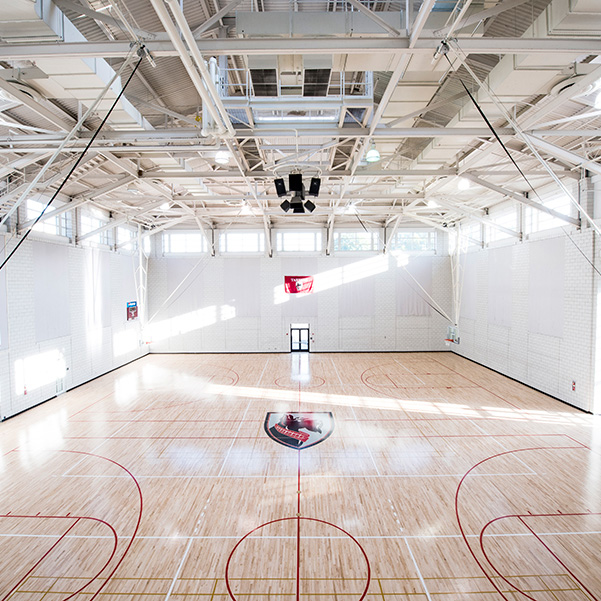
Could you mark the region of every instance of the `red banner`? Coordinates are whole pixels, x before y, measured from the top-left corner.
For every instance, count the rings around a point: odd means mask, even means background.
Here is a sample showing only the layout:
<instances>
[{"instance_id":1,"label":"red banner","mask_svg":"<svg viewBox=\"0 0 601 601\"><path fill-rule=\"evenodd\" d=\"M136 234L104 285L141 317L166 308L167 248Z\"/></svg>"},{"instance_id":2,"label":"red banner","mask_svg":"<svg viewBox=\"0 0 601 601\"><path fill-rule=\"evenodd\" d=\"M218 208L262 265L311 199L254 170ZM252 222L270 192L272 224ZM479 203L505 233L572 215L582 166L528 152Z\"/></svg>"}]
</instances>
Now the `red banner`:
<instances>
[{"instance_id":1,"label":"red banner","mask_svg":"<svg viewBox=\"0 0 601 601\"><path fill-rule=\"evenodd\" d=\"M286 293L311 293L313 286L313 276L285 276L284 288Z\"/></svg>"}]
</instances>

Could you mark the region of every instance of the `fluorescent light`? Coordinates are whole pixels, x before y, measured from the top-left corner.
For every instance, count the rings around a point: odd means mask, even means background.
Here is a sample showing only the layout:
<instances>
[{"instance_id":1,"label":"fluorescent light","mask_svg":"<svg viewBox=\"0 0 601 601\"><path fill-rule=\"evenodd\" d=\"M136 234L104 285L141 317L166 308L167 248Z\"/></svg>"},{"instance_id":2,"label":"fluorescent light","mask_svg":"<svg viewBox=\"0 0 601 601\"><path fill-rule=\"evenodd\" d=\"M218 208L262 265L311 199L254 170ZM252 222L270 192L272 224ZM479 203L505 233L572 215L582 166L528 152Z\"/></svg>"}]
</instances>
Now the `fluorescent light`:
<instances>
[{"instance_id":1,"label":"fluorescent light","mask_svg":"<svg viewBox=\"0 0 601 601\"><path fill-rule=\"evenodd\" d=\"M164 212L170 209L170 203L168 202L164 202L166 203L161 204L159 208L160 210Z\"/></svg>"},{"instance_id":2,"label":"fluorescent light","mask_svg":"<svg viewBox=\"0 0 601 601\"><path fill-rule=\"evenodd\" d=\"M427 207L432 209L437 208L439 207L438 203L434 200L429 200L427 203Z\"/></svg>"}]
</instances>

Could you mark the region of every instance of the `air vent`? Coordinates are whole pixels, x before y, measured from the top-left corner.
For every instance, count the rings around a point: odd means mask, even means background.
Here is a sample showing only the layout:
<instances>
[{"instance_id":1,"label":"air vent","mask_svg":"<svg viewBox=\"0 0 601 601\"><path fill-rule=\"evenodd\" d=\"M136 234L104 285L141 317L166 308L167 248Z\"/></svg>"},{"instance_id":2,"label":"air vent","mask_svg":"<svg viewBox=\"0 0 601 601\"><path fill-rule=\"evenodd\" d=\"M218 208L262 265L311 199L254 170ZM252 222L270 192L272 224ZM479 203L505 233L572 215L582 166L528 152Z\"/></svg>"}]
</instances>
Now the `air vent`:
<instances>
[{"instance_id":1,"label":"air vent","mask_svg":"<svg viewBox=\"0 0 601 601\"><path fill-rule=\"evenodd\" d=\"M257 97L274 97L278 96L277 69L277 56L251 56L249 59L249 68L254 94Z\"/></svg>"},{"instance_id":2,"label":"air vent","mask_svg":"<svg viewBox=\"0 0 601 601\"><path fill-rule=\"evenodd\" d=\"M304 72L303 79L303 96L308 97L327 97L332 69L332 60L330 56L324 57L319 56L315 57L311 55L305 55L303 59Z\"/></svg>"},{"instance_id":3,"label":"air vent","mask_svg":"<svg viewBox=\"0 0 601 601\"><path fill-rule=\"evenodd\" d=\"M308 97L318 96L323 97L327 96L331 72L331 69L305 69L304 74L304 79L303 96Z\"/></svg>"}]
</instances>

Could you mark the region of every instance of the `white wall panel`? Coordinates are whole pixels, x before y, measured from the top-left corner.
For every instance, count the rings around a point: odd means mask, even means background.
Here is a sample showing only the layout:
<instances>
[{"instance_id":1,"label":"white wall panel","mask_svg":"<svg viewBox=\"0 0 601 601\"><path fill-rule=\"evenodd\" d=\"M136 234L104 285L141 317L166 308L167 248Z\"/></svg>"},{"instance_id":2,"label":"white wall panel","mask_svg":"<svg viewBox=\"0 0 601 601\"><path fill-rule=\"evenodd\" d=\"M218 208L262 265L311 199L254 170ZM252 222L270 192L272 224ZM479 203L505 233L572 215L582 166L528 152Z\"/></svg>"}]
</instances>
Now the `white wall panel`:
<instances>
[{"instance_id":1,"label":"white wall panel","mask_svg":"<svg viewBox=\"0 0 601 601\"><path fill-rule=\"evenodd\" d=\"M339 317L373 316L375 312L375 284L376 278L369 260L358 260L347 259L338 261L341 274L341 282L338 288Z\"/></svg>"},{"instance_id":2,"label":"white wall panel","mask_svg":"<svg viewBox=\"0 0 601 601\"><path fill-rule=\"evenodd\" d=\"M2 417L8 417L53 397L56 393L58 380L63 380L67 390L145 354L149 349L139 344L141 336L139 322L126 322L125 299L131 300L132 289L133 257L97 249L85 248L33 239L23 243L6 268L7 308L9 328L7 349L0 351L0 411Z\"/></svg>"},{"instance_id":3,"label":"white wall panel","mask_svg":"<svg viewBox=\"0 0 601 601\"><path fill-rule=\"evenodd\" d=\"M356 258L342 257L282 257L251 259L222 256L206 258L202 268L192 274L193 283L183 286L176 302L164 304L165 300L198 260L180 257L152 258L149 263L149 312L151 316L163 305L154 323L160 326L152 338L151 352L197 352L274 351L287 352L289 348L289 326L291 322L309 322L313 336L311 343L312 351L390 350L445 350L446 321L437 314L396 316L396 280L398 266L395 257L382 255L360 256ZM449 312L450 296L449 257L429 257L416 262L415 272L440 304ZM242 315L229 304L235 300L239 289L240 271L248 259L252 265L253 281L259 283L260 308L258 316ZM283 293L284 275L315 275L314 293L306 295L292 295Z\"/></svg>"},{"instance_id":4,"label":"white wall panel","mask_svg":"<svg viewBox=\"0 0 601 601\"><path fill-rule=\"evenodd\" d=\"M224 262L224 280L225 304L233 308L237 317L260 317L260 259L256 258L241 258Z\"/></svg>"},{"instance_id":5,"label":"white wall panel","mask_svg":"<svg viewBox=\"0 0 601 601\"><path fill-rule=\"evenodd\" d=\"M453 351L476 361L580 408L591 411L593 395L593 359L594 317L592 288L596 276L581 252L590 257L593 253L593 234L591 230L571 233L573 244L563 233L549 232L546 238L498 248L474 251L463 258L466 269L461 317L459 325L461 344L452 347ZM513 399L519 407L519 400Z\"/></svg>"},{"instance_id":6,"label":"white wall panel","mask_svg":"<svg viewBox=\"0 0 601 601\"><path fill-rule=\"evenodd\" d=\"M0 350L8 348L8 326L7 303L6 268L0 271ZM0 264L4 261L5 255L5 237L0 235Z\"/></svg>"},{"instance_id":7,"label":"white wall panel","mask_svg":"<svg viewBox=\"0 0 601 601\"><path fill-rule=\"evenodd\" d=\"M461 262L463 269L463 282L460 313L462 318L476 319L477 311L477 291L478 275L477 270L478 266L476 253L470 253L461 258Z\"/></svg>"},{"instance_id":8,"label":"white wall panel","mask_svg":"<svg viewBox=\"0 0 601 601\"><path fill-rule=\"evenodd\" d=\"M533 242L530 246L529 293L529 322L529 332L562 338L564 319L564 283L565 242L563 237Z\"/></svg>"},{"instance_id":9,"label":"white wall panel","mask_svg":"<svg viewBox=\"0 0 601 601\"><path fill-rule=\"evenodd\" d=\"M488 253L488 323L507 327L511 327L512 311L512 292L513 288L512 269L512 247L500 247L502 248L491 249Z\"/></svg>"},{"instance_id":10,"label":"white wall panel","mask_svg":"<svg viewBox=\"0 0 601 601\"><path fill-rule=\"evenodd\" d=\"M85 298L85 309L87 326L92 329L107 327L111 325L111 282L110 257L107 252L96 249L86 249L86 266L84 278Z\"/></svg>"},{"instance_id":11,"label":"white wall panel","mask_svg":"<svg viewBox=\"0 0 601 601\"><path fill-rule=\"evenodd\" d=\"M431 308L427 301L432 294L432 267L433 257L412 257L409 261L405 268L398 266L396 273L396 314L399 316L425 316L430 315Z\"/></svg>"},{"instance_id":12,"label":"white wall panel","mask_svg":"<svg viewBox=\"0 0 601 601\"><path fill-rule=\"evenodd\" d=\"M70 335L69 271L69 247L61 245L34 241L33 246L33 273L35 324L36 342L41 342Z\"/></svg>"}]
</instances>

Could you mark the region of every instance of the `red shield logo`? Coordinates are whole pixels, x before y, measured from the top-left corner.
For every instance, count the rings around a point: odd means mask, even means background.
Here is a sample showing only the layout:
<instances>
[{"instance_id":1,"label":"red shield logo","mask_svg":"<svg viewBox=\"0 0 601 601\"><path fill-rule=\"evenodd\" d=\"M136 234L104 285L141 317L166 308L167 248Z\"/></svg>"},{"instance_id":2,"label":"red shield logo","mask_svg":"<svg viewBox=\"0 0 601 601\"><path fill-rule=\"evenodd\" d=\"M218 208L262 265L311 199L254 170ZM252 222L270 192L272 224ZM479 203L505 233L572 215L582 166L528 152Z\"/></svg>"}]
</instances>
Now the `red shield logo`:
<instances>
[{"instance_id":1,"label":"red shield logo","mask_svg":"<svg viewBox=\"0 0 601 601\"><path fill-rule=\"evenodd\" d=\"M285 446L295 449L304 449L319 444L330 436L334 428L333 416L331 412L286 412L282 413L268 412L264 424L267 435L275 441Z\"/></svg>"}]
</instances>

